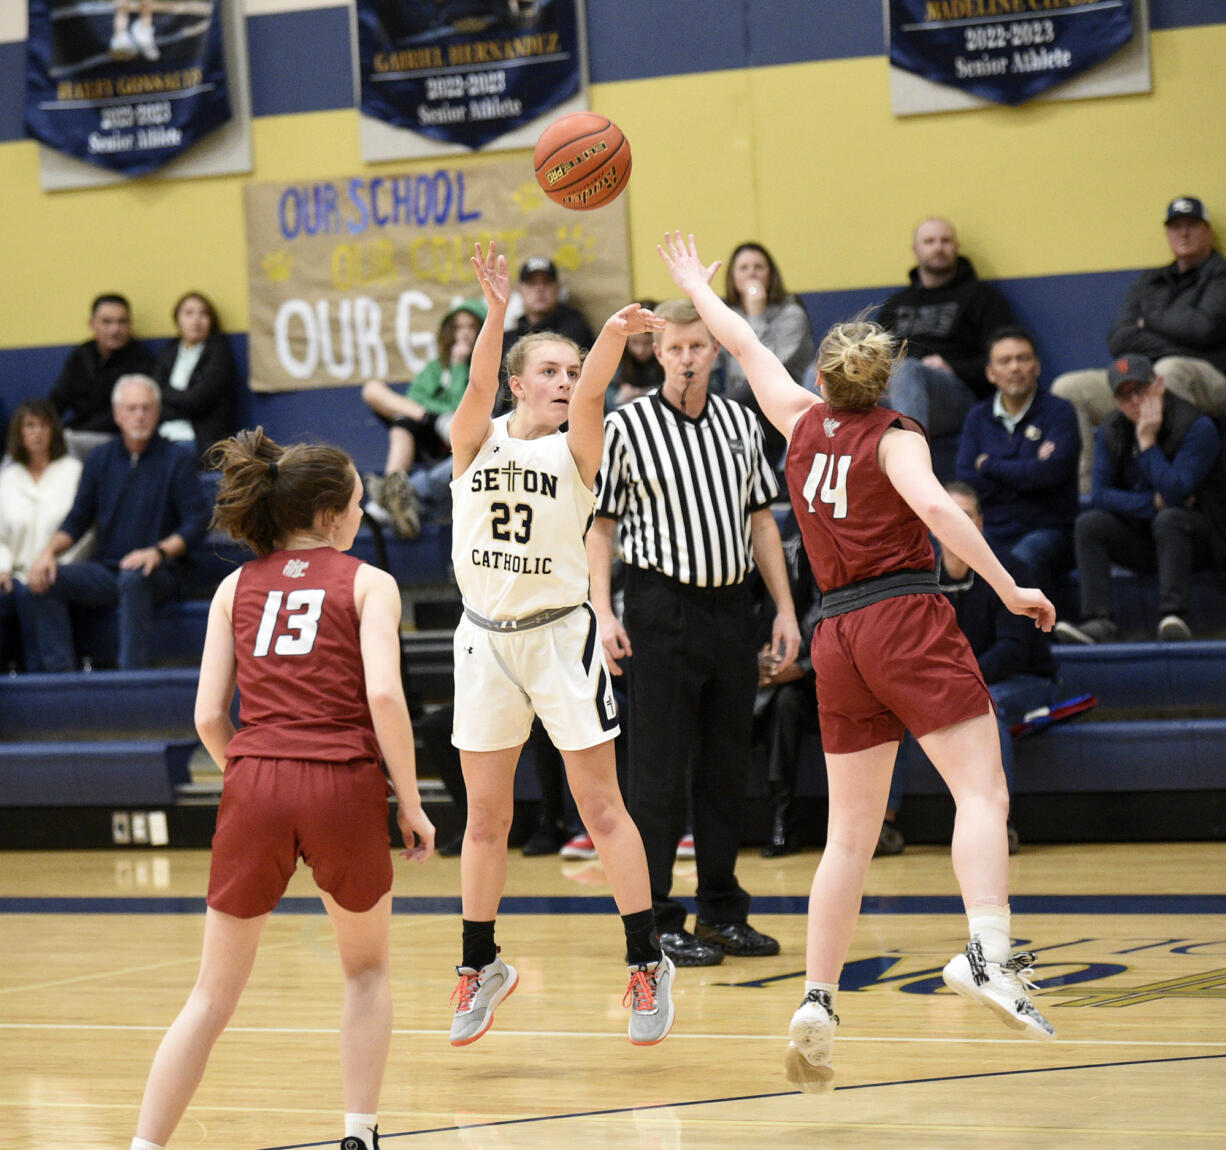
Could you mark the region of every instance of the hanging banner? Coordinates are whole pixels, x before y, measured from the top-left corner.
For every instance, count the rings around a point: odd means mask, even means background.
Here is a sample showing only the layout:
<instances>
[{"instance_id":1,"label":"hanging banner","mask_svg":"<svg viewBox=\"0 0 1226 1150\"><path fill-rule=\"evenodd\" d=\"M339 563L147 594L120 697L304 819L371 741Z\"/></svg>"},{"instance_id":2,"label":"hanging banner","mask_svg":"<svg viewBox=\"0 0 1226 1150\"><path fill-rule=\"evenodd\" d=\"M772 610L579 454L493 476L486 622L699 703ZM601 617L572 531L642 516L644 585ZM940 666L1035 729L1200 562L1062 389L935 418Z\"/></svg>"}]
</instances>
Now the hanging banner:
<instances>
[{"instance_id":1,"label":"hanging banner","mask_svg":"<svg viewBox=\"0 0 1226 1150\"><path fill-rule=\"evenodd\" d=\"M579 37L579 0L356 0L362 114L444 143L476 150L573 98L582 88L582 70Z\"/></svg>"},{"instance_id":2,"label":"hanging banner","mask_svg":"<svg viewBox=\"0 0 1226 1150\"><path fill-rule=\"evenodd\" d=\"M507 258L514 287L521 264L532 255L553 259L571 304L585 313L594 329L631 299L625 199L586 214L572 212L548 202L535 181L529 156L521 152L468 157L444 166L422 164L375 176L363 175L306 183L248 183L244 189L250 306L249 353L251 389L264 392L360 384L371 377L400 382L410 379L436 355L436 334L443 315L460 299L481 294L470 261L476 243L493 241Z\"/></svg>"},{"instance_id":3,"label":"hanging banner","mask_svg":"<svg viewBox=\"0 0 1226 1150\"><path fill-rule=\"evenodd\" d=\"M890 63L936 84L947 85L992 102L1017 106L1102 63L1130 42L1134 33L1133 0L889 0Z\"/></svg>"},{"instance_id":4,"label":"hanging banner","mask_svg":"<svg viewBox=\"0 0 1226 1150\"><path fill-rule=\"evenodd\" d=\"M215 0L29 0L27 55L26 134L69 155L129 177L156 171L231 118L221 34Z\"/></svg>"}]
</instances>

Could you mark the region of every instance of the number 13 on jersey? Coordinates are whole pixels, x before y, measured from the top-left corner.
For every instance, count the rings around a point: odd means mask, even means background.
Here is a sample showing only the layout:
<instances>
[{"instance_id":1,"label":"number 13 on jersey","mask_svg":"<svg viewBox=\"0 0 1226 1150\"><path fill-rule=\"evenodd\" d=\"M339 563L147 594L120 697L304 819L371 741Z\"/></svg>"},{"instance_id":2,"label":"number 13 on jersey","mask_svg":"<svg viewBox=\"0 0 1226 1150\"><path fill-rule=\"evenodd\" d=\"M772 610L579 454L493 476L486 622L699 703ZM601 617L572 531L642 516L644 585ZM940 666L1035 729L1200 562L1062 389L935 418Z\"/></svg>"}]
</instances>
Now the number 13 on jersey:
<instances>
[{"instance_id":1,"label":"number 13 on jersey","mask_svg":"<svg viewBox=\"0 0 1226 1150\"><path fill-rule=\"evenodd\" d=\"M325 595L325 589L294 589L286 595L282 590L269 591L264 606L253 652L256 657L267 656L271 650L279 657L310 654L316 638Z\"/></svg>"},{"instance_id":2,"label":"number 13 on jersey","mask_svg":"<svg viewBox=\"0 0 1226 1150\"><path fill-rule=\"evenodd\" d=\"M851 455L829 455L825 453L814 453L812 466L802 488L808 511L813 512L815 495L832 507L832 518L838 520L846 518L848 509L846 484L848 472L852 459Z\"/></svg>"}]
</instances>

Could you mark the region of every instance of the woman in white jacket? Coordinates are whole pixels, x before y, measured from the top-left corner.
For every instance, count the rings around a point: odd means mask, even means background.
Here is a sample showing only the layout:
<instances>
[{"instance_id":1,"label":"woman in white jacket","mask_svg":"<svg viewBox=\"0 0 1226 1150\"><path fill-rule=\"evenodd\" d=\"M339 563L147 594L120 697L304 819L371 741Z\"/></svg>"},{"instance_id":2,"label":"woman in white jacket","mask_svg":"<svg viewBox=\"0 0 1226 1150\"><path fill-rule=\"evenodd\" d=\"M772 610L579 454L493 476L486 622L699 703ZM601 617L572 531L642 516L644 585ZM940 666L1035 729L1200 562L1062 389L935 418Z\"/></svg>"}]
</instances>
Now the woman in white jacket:
<instances>
[{"instance_id":1,"label":"woman in white jacket","mask_svg":"<svg viewBox=\"0 0 1226 1150\"><path fill-rule=\"evenodd\" d=\"M0 470L0 669L7 669L17 661L12 636L14 614L22 618L22 645L28 653L36 640L19 607L29 567L65 519L73 503L82 471L82 463L67 453L63 431L54 407L45 400L26 400L17 407L8 429L7 449L12 462ZM87 550L93 537L90 531L60 558L59 562L69 562Z\"/></svg>"}]
</instances>

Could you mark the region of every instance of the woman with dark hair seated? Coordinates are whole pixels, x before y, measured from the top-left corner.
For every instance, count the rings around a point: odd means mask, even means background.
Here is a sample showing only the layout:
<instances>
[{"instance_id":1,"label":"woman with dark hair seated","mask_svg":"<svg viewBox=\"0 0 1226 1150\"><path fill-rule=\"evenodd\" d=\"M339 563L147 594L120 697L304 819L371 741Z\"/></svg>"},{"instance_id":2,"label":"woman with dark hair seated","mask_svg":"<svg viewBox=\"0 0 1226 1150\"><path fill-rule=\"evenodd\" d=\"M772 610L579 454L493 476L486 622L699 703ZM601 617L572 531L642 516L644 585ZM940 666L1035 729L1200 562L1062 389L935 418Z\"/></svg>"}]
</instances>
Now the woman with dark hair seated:
<instances>
[{"instance_id":1,"label":"woman with dark hair seated","mask_svg":"<svg viewBox=\"0 0 1226 1150\"><path fill-rule=\"evenodd\" d=\"M212 302L200 292L192 291L179 298L172 312L179 338L167 347L159 358L153 373L161 391L161 424L158 431L163 437L190 447L200 459L213 444L228 437L236 430L235 403L239 380L236 363Z\"/></svg>"}]
</instances>

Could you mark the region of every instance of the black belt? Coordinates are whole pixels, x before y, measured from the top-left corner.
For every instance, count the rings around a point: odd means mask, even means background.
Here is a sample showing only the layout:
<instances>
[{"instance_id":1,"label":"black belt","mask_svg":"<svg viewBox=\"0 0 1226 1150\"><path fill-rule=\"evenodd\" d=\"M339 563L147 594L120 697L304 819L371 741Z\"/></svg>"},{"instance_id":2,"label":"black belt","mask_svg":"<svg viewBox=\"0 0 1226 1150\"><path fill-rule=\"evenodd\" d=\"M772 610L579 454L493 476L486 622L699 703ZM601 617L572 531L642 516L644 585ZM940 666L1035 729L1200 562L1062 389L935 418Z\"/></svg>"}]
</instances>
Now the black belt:
<instances>
[{"instance_id":1,"label":"black belt","mask_svg":"<svg viewBox=\"0 0 1226 1150\"><path fill-rule=\"evenodd\" d=\"M900 571L867 579L823 592L821 602L821 618L825 619L854 611L886 599L911 594L940 594L940 588L935 571Z\"/></svg>"}]
</instances>

